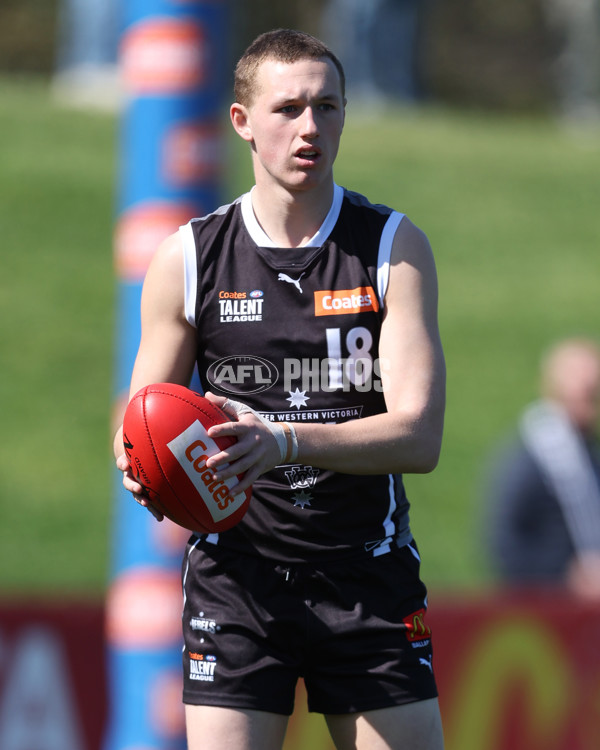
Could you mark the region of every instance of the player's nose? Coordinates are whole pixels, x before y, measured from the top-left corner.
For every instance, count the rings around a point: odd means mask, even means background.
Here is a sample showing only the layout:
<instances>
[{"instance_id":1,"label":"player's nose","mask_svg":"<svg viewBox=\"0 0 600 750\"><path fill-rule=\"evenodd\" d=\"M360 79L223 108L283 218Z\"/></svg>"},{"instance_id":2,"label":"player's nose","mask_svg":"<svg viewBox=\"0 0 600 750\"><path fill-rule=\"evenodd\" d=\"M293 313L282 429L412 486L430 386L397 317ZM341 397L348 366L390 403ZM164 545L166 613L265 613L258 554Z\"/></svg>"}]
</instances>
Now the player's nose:
<instances>
[{"instance_id":1,"label":"player's nose","mask_svg":"<svg viewBox=\"0 0 600 750\"><path fill-rule=\"evenodd\" d=\"M304 137L309 137L313 138L317 136L319 132L319 130L315 113L312 107L308 106L304 110L301 117L301 135Z\"/></svg>"}]
</instances>

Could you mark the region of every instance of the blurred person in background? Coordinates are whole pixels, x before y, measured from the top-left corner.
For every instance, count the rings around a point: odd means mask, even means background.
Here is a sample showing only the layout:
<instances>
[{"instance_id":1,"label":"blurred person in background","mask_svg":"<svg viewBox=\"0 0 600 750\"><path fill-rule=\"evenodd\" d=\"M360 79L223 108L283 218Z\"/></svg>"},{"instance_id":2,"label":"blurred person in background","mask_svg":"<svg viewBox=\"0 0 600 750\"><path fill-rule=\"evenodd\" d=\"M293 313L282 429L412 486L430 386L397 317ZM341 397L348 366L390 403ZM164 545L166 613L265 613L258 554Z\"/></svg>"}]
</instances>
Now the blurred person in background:
<instances>
[{"instance_id":1,"label":"blurred person in background","mask_svg":"<svg viewBox=\"0 0 600 750\"><path fill-rule=\"evenodd\" d=\"M544 0L544 9L550 31L554 58L552 63L554 82L560 112L570 124L600 122L600 0Z\"/></svg>"},{"instance_id":2,"label":"blurred person in background","mask_svg":"<svg viewBox=\"0 0 600 750\"><path fill-rule=\"evenodd\" d=\"M323 35L333 47L340 50L340 58L348 74L352 97L363 105L385 103L389 100L410 105L422 97L422 85L419 61L420 37L426 0L329 0L326 4L323 19Z\"/></svg>"},{"instance_id":3,"label":"blurred person in background","mask_svg":"<svg viewBox=\"0 0 600 750\"><path fill-rule=\"evenodd\" d=\"M561 585L586 598L600 599L600 446L598 442L598 429L600 413L600 345L593 340L573 338L558 342L544 357L541 364L541 399L526 408L520 419L516 436L495 457L487 491L487 531L493 566L502 580L509 585Z\"/></svg>"},{"instance_id":4,"label":"blurred person in background","mask_svg":"<svg viewBox=\"0 0 600 750\"><path fill-rule=\"evenodd\" d=\"M58 100L70 105L114 110L119 104L118 62L119 21L120 3L116 0L61 0L58 17L56 68L52 83L53 92Z\"/></svg>"}]
</instances>

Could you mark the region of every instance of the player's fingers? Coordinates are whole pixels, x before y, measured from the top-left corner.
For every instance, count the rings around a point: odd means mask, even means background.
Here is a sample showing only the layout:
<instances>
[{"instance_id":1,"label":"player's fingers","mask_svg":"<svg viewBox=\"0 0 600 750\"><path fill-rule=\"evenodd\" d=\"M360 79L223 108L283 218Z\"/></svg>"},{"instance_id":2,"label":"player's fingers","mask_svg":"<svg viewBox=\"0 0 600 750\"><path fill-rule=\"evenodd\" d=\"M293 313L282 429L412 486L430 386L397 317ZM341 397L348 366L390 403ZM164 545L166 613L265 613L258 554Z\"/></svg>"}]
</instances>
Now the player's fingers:
<instances>
[{"instance_id":1,"label":"player's fingers","mask_svg":"<svg viewBox=\"0 0 600 750\"><path fill-rule=\"evenodd\" d=\"M152 514L155 519L159 522L163 521L164 515L159 511L150 503L146 501L145 503L142 503L147 510Z\"/></svg>"},{"instance_id":2,"label":"player's fingers","mask_svg":"<svg viewBox=\"0 0 600 750\"><path fill-rule=\"evenodd\" d=\"M275 466L278 462L278 456L263 443L253 443L249 447L236 444L220 455L227 456L228 460L218 464L211 466L218 479L227 480L237 476L244 476L247 487L258 477ZM274 450L278 452L275 446L271 446ZM251 477L250 481L246 480Z\"/></svg>"},{"instance_id":3,"label":"player's fingers","mask_svg":"<svg viewBox=\"0 0 600 750\"><path fill-rule=\"evenodd\" d=\"M207 391L204 395L207 400L211 403L219 408L223 411L235 421L237 421L237 414L235 409L231 408L228 399L224 397L216 395L209 391Z\"/></svg>"},{"instance_id":4,"label":"player's fingers","mask_svg":"<svg viewBox=\"0 0 600 750\"><path fill-rule=\"evenodd\" d=\"M123 475L123 485L126 490L131 493L135 495L143 495L144 487L132 477L131 473L127 471Z\"/></svg>"},{"instance_id":5,"label":"player's fingers","mask_svg":"<svg viewBox=\"0 0 600 750\"><path fill-rule=\"evenodd\" d=\"M124 472L129 469L129 461L124 453L117 457L116 461L116 465L119 470Z\"/></svg>"},{"instance_id":6,"label":"player's fingers","mask_svg":"<svg viewBox=\"0 0 600 750\"><path fill-rule=\"evenodd\" d=\"M134 481L129 481L126 485L125 476L123 483L125 487L131 494L134 500L140 505L148 510L159 522L163 520L164 516L151 502L144 492L144 488L138 483Z\"/></svg>"},{"instance_id":7,"label":"player's fingers","mask_svg":"<svg viewBox=\"0 0 600 750\"><path fill-rule=\"evenodd\" d=\"M248 426L236 421L224 422L216 425L212 425L208 428L207 433L211 438L215 439L220 437L231 436L235 437L238 439L248 431Z\"/></svg>"},{"instance_id":8,"label":"player's fingers","mask_svg":"<svg viewBox=\"0 0 600 750\"><path fill-rule=\"evenodd\" d=\"M214 433L211 432L212 426L208 431L209 436L215 439L225 436L235 436L237 441L219 452L208 457L206 464L209 469L216 470L239 459L255 449L257 444L252 432L246 428L235 429L219 431ZM223 427L223 425L218 425L218 427ZM236 425L231 426L236 428Z\"/></svg>"},{"instance_id":9,"label":"player's fingers","mask_svg":"<svg viewBox=\"0 0 600 750\"><path fill-rule=\"evenodd\" d=\"M160 522L164 519L164 515L152 504L146 496L137 494L132 494L137 503L143 507L152 514L155 519Z\"/></svg>"},{"instance_id":10,"label":"player's fingers","mask_svg":"<svg viewBox=\"0 0 600 750\"><path fill-rule=\"evenodd\" d=\"M231 488L231 494L234 496L241 494L253 485L253 483L268 469L261 470L255 465L246 472L237 484Z\"/></svg>"},{"instance_id":11,"label":"player's fingers","mask_svg":"<svg viewBox=\"0 0 600 750\"><path fill-rule=\"evenodd\" d=\"M234 455L233 449L238 447L237 445L232 447L232 452L223 452L212 457L207 462L208 468L214 471L215 477L220 480L227 480L231 478L244 473L251 467L255 465L258 457L247 452L239 453L239 449Z\"/></svg>"}]
</instances>

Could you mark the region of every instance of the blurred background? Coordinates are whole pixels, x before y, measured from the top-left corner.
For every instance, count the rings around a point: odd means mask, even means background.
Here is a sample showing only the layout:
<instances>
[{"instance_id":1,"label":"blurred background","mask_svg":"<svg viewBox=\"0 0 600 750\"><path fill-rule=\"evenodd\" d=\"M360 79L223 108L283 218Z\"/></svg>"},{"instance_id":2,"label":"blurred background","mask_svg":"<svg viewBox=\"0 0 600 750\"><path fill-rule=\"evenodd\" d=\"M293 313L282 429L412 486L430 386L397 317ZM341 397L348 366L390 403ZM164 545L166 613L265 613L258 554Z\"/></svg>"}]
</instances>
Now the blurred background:
<instances>
[{"instance_id":1,"label":"blurred background","mask_svg":"<svg viewBox=\"0 0 600 750\"><path fill-rule=\"evenodd\" d=\"M507 595L488 546L486 481L497 442L513 430L524 407L539 396L539 361L550 344L573 335L598 340L600 284L600 98L599 7L593 0L376 0L291 0L281 5L265 0L230 1L227 5L226 65L228 72L249 41L266 29L284 26L302 28L329 42L345 64L349 80L348 119L336 170L336 182L402 210L428 234L436 255L440 284L440 320L448 367L448 407L442 459L433 475L407 477L413 529L423 554L423 574L448 645L482 639L473 622L496 623L511 615L506 629L492 632L488 654L502 654L501 643L520 643L520 665L532 659L527 685L562 677L564 690L574 682L570 671L586 657L572 654L567 622L552 634L514 629L526 610L528 623L568 616L586 638L598 637L597 604L567 597L558 613L539 590L525 600ZM39 732L31 745L2 722L14 709L14 687L29 662L14 663L20 630L31 623L32 613L77 605L84 627L102 637L101 617L113 573L119 500L115 498L111 447L116 395L115 355L124 326L114 256L123 167L122 132L126 102L117 62L124 3L66 0L3 0L0 10L0 216L2 255L0 282L0 412L3 449L0 453L0 642L13 651L13 662L0 647L0 746L5 750L51 750ZM563 714L537 735L524 733L529 748L588 748L599 726L600 671L587 660L588 696L572 717L559 694L535 693L535 711L562 705ZM480 739L490 731L497 742L516 742L514 735L498 739L498 716L458 712L455 702L477 700L467 691L499 667L493 660L478 674L475 656L469 652L461 665L471 671L448 701L451 748L497 747ZM244 147L227 134L217 199L227 202L251 186L250 162ZM457 689L456 664L450 660L440 681ZM518 711L512 703L507 709L519 728ZM90 739L66 748L94 747ZM540 609L527 609L541 595ZM228 104L231 73L223 97Z\"/></svg>"}]
</instances>

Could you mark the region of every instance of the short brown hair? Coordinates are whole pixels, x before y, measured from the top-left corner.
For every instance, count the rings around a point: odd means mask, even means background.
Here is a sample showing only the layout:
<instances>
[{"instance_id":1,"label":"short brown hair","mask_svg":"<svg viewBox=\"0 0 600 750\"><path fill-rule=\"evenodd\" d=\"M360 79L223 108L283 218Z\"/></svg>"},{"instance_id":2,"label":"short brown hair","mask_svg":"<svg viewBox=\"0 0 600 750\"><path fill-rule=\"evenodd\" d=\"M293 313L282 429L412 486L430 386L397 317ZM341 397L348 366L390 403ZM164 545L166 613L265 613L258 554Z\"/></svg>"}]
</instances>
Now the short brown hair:
<instances>
[{"instance_id":1,"label":"short brown hair","mask_svg":"<svg viewBox=\"0 0 600 750\"><path fill-rule=\"evenodd\" d=\"M262 34L255 39L246 50L236 65L234 81L234 94L237 103L247 106L251 104L256 93L256 73L259 66L268 59L286 63L293 63L300 60L327 58L333 62L339 74L342 96L345 97L345 76L342 64L332 51L321 41L307 33L290 29L276 29Z\"/></svg>"}]
</instances>

